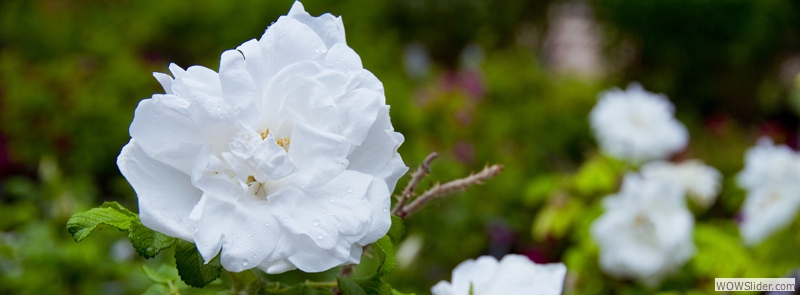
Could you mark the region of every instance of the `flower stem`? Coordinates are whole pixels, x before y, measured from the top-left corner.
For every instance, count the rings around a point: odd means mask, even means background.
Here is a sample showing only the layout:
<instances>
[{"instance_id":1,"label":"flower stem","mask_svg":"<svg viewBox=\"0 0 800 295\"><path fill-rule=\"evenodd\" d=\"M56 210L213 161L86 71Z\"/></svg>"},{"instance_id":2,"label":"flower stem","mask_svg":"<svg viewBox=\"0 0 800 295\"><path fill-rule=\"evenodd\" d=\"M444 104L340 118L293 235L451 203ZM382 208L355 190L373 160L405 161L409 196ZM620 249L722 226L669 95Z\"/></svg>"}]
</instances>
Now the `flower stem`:
<instances>
[{"instance_id":1,"label":"flower stem","mask_svg":"<svg viewBox=\"0 0 800 295\"><path fill-rule=\"evenodd\" d=\"M398 196L398 201L395 206L392 210L391 214L397 215L404 219L405 215L399 215L403 213L403 208L410 199L412 198L417 186L422 179L430 173L430 165L432 161L438 157L438 153L432 151L425 159L420 165L416 171L411 174L411 179L405 188L400 196Z\"/></svg>"},{"instance_id":2,"label":"flower stem","mask_svg":"<svg viewBox=\"0 0 800 295\"><path fill-rule=\"evenodd\" d=\"M407 216L419 210L428 202L436 198L440 197L457 190L463 190L472 185L481 184L486 180L492 178L497 175L502 171L503 167L502 165L492 165L475 174L472 174L464 178L453 180L442 185L438 183L418 197L414 201L400 209L397 215L404 218Z\"/></svg>"}]
</instances>

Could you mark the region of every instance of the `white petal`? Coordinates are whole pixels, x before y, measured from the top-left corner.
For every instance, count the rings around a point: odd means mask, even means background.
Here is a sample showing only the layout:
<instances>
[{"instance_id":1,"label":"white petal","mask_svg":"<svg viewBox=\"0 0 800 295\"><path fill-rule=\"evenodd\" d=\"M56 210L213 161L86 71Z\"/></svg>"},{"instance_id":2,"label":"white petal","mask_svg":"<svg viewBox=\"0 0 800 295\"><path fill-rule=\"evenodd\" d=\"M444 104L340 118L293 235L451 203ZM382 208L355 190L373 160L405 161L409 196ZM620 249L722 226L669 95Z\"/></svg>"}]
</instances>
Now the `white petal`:
<instances>
[{"instance_id":1,"label":"white petal","mask_svg":"<svg viewBox=\"0 0 800 295\"><path fill-rule=\"evenodd\" d=\"M187 102L183 98L172 95L154 95L152 99L146 99L141 101L136 109L133 121L130 127L130 134L141 146L148 155L177 169L187 174L191 173L191 167L198 150L208 143L213 143L217 146L226 146L229 138L237 133L238 127L235 122L233 110L220 99L207 96L201 93L197 93L192 100Z\"/></svg>"},{"instance_id":2,"label":"white petal","mask_svg":"<svg viewBox=\"0 0 800 295\"><path fill-rule=\"evenodd\" d=\"M171 89L173 78L166 74L158 72L154 72L153 75L162 86L162 87L165 91L166 94L171 94L173 93Z\"/></svg>"},{"instance_id":3,"label":"white petal","mask_svg":"<svg viewBox=\"0 0 800 295\"><path fill-rule=\"evenodd\" d=\"M343 72L323 67L319 63L309 62L300 62L285 68L274 77L267 86L266 96L273 100L272 104L278 104L272 108L280 107L277 114L295 124L304 123L325 131L338 133L341 128L336 104L336 100L345 93L347 81L350 77Z\"/></svg>"},{"instance_id":4,"label":"white petal","mask_svg":"<svg viewBox=\"0 0 800 295\"><path fill-rule=\"evenodd\" d=\"M295 183L306 188L314 188L326 183L338 175L348 167L347 153L350 145L346 138L342 136L313 129L303 124L299 124L293 128L289 153L293 163L299 169L294 175L296 178Z\"/></svg>"},{"instance_id":5,"label":"white petal","mask_svg":"<svg viewBox=\"0 0 800 295\"><path fill-rule=\"evenodd\" d=\"M216 199L225 201L232 204L236 202L242 194L243 190L241 186L236 184L235 181L226 171L231 169L222 160L218 158L212 150L210 143L209 145L199 151L197 156L193 165L192 178L192 182L195 186Z\"/></svg>"},{"instance_id":6,"label":"white petal","mask_svg":"<svg viewBox=\"0 0 800 295\"><path fill-rule=\"evenodd\" d=\"M362 245L366 245L375 242L386 234L391 226L391 216L389 212L389 207L391 202L390 197L391 193L384 182L379 178L374 178L366 192L366 196L372 208L372 214L369 220L369 229L366 235L357 242Z\"/></svg>"},{"instance_id":7,"label":"white petal","mask_svg":"<svg viewBox=\"0 0 800 295\"><path fill-rule=\"evenodd\" d=\"M316 189L302 191L295 188L285 188L279 192L269 196L272 212L280 220L281 224L296 234L309 236L320 248L329 249L335 246L337 239L346 240L351 244L360 239L366 234L372 212L372 208L367 198L368 190L372 177L368 175L352 171L345 171L329 183ZM302 214L298 214L298 210L302 210ZM340 233L347 236L343 238Z\"/></svg>"},{"instance_id":8,"label":"white petal","mask_svg":"<svg viewBox=\"0 0 800 295\"><path fill-rule=\"evenodd\" d=\"M261 120L258 107L261 94L245 65L245 57L241 51L237 50L227 50L221 56L219 77L223 99L229 104L237 107L242 112L239 117L240 122L244 125L255 129Z\"/></svg>"},{"instance_id":9,"label":"white petal","mask_svg":"<svg viewBox=\"0 0 800 295\"><path fill-rule=\"evenodd\" d=\"M292 270L297 269L297 267L286 259L282 259L275 261L269 262L265 262L260 265L259 264L259 268L269 274L277 274L285 272Z\"/></svg>"},{"instance_id":10,"label":"white petal","mask_svg":"<svg viewBox=\"0 0 800 295\"><path fill-rule=\"evenodd\" d=\"M323 41L313 30L306 25L290 17L282 16L274 24L269 27L259 41L262 47L262 54L264 58L265 66L265 77L269 79L286 66L302 61L313 60L322 60L323 56L327 50L327 47Z\"/></svg>"},{"instance_id":11,"label":"white petal","mask_svg":"<svg viewBox=\"0 0 800 295\"><path fill-rule=\"evenodd\" d=\"M233 226L227 216L233 212L234 205L229 203L220 201L204 195L196 208L192 212L192 217L199 215L197 231L194 232L193 239L199 252L206 263L211 261L218 254L222 247L222 240L225 229Z\"/></svg>"},{"instance_id":12,"label":"white petal","mask_svg":"<svg viewBox=\"0 0 800 295\"><path fill-rule=\"evenodd\" d=\"M363 143L351 152L347 157L350 162L348 169L370 174L376 177L384 179L390 191L394 191L397 180L404 175L408 171L408 167L404 164L401 157L397 152L397 148L401 145L404 140L402 134L393 131L388 113L389 111L388 106L384 106L378 113L377 119L370 129Z\"/></svg>"},{"instance_id":13,"label":"white petal","mask_svg":"<svg viewBox=\"0 0 800 295\"><path fill-rule=\"evenodd\" d=\"M301 234L297 247L301 249L288 258L297 268L305 272L321 272L342 264L348 261L350 257L350 249L353 245L344 240L340 239L336 240L337 244L330 249L324 249L316 246L316 241L312 241L312 238ZM362 247L357 245L354 247Z\"/></svg>"},{"instance_id":14,"label":"white petal","mask_svg":"<svg viewBox=\"0 0 800 295\"><path fill-rule=\"evenodd\" d=\"M282 229L270 212L268 202L261 201L255 202L246 200L237 203L235 210L229 218L234 226L226 230L221 255L221 264L229 271L237 272L255 267L263 262L277 245Z\"/></svg>"},{"instance_id":15,"label":"white petal","mask_svg":"<svg viewBox=\"0 0 800 295\"><path fill-rule=\"evenodd\" d=\"M381 108L380 101L381 94L367 89L358 89L349 92L338 101L337 105L342 113L340 117L342 129L340 133L349 139L351 144L356 145L361 145L367 136L370 129L377 119L378 113Z\"/></svg>"},{"instance_id":16,"label":"white petal","mask_svg":"<svg viewBox=\"0 0 800 295\"><path fill-rule=\"evenodd\" d=\"M133 138L122 150L117 160L118 167L137 193L141 221L147 227L171 236L180 238L192 242L192 232L191 227L197 224L188 218L193 207L200 199L201 191L193 187L189 176L149 157L143 150Z\"/></svg>"},{"instance_id":17,"label":"white petal","mask_svg":"<svg viewBox=\"0 0 800 295\"><path fill-rule=\"evenodd\" d=\"M344 43L336 43L329 49L327 54L325 57L325 61L331 64L342 68L346 70L358 70L363 68L362 62L358 54L351 48Z\"/></svg>"},{"instance_id":18,"label":"white petal","mask_svg":"<svg viewBox=\"0 0 800 295\"><path fill-rule=\"evenodd\" d=\"M326 13L318 17L313 17L308 13L305 10L302 4L297 0L293 5L288 14L288 16L301 22L313 30L325 43L328 48L337 43L345 43L345 32L341 17L335 17L328 13Z\"/></svg>"}]
</instances>

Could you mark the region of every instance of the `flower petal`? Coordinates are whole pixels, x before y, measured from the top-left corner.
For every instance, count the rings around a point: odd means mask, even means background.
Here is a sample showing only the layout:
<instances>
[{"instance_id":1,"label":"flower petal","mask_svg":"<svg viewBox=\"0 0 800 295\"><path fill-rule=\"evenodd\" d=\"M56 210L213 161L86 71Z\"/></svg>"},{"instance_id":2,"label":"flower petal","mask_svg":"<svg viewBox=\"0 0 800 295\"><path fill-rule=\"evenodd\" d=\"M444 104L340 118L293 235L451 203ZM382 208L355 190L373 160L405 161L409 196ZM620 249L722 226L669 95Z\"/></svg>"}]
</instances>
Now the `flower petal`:
<instances>
[{"instance_id":1,"label":"flower petal","mask_svg":"<svg viewBox=\"0 0 800 295\"><path fill-rule=\"evenodd\" d=\"M295 1L287 16L297 20L312 29L324 42L329 49L336 43L345 43L345 32L341 17L335 17L329 13L322 14L318 17L313 17L308 13L305 10L302 4L298 1Z\"/></svg>"},{"instance_id":2,"label":"flower petal","mask_svg":"<svg viewBox=\"0 0 800 295\"><path fill-rule=\"evenodd\" d=\"M327 47L322 39L311 28L291 17L282 16L273 24L267 29L259 41L262 48L262 56L264 57L265 79L271 79L276 73L289 65L302 61L313 60L322 60L323 56L327 50Z\"/></svg>"},{"instance_id":3,"label":"flower petal","mask_svg":"<svg viewBox=\"0 0 800 295\"><path fill-rule=\"evenodd\" d=\"M188 217L193 207L200 199L201 191L193 187L189 176L148 156L133 138L123 149L117 160L117 165L122 173L134 189L137 195L141 222L147 227L173 237L177 237L192 242L192 227L197 223L192 221Z\"/></svg>"},{"instance_id":4,"label":"flower petal","mask_svg":"<svg viewBox=\"0 0 800 295\"><path fill-rule=\"evenodd\" d=\"M195 93L195 97L190 100L173 95L155 95L150 99L142 100L136 109L133 121L130 127L130 133L148 155L187 174L191 173L192 164L196 155L200 148L210 142L217 146L225 146L231 136L236 134L238 127L235 122L233 110L221 99L213 97L200 93Z\"/></svg>"},{"instance_id":5,"label":"flower petal","mask_svg":"<svg viewBox=\"0 0 800 295\"><path fill-rule=\"evenodd\" d=\"M397 148L403 143L404 139L403 135L394 131L389 118L389 110L388 106L383 106L379 112L376 120L370 129L365 139L362 144L353 150L347 157L350 162L348 169L370 174L384 180L390 192L394 191L397 180L404 175L408 170L401 157L397 152Z\"/></svg>"},{"instance_id":6,"label":"flower petal","mask_svg":"<svg viewBox=\"0 0 800 295\"><path fill-rule=\"evenodd\" d=\"M338 175L348 167L348 161L346 158L350 145L346 138L342 136L314 129L304 124L299 124L293 127L291 138L291 145L289 149L289 155L293 163L299 169L294 175L294 181L299 187L312 188L325 184Z\"/></svg>"},{"instance_id":7,"label":"flower petal","mask_svg":"<svg viewBox=\"0 0 800 295\"><path fill-rule=\"evenodd\" d=\"M261 120L261 115L258 107L261 96L253 79L245 64L246 60L243 52L238 50L226 50L221 56L219 77L223 99L232 106L236 106L241 112L238 119L244 125L253 128L257 128Z\"/></svg>"},{"instance_id":8,"label":"flower petal","mask_svg":"<svg viewBox=\"0 0 800 295\"><path fill-rule=\"evenodd\" d=\"M325 61L331 64L349 71L359 70L363 68L362 62L359 55L351 48L344 43L336 43L329 49L325 57Z\"/></svg>"},{"instance_id":9,"label":"flower petal","mask_svg":"<svg viewBox=\"0 0 800 295\"><path fill-rule=\"evenodd\" d=\"M221 256L221 263L227 270L237 272L255 267L265 260L277 245L282 230L278 223L270 212L268 203L264 201L255 201L245 200L237 203L234 211L229 218L234 227L227 229L224 239Z\"/></svg>"},{"instance_id":10,"label":"flower petal","mask_svg":"<svg viewBox=\"0 0 800 295\"><path fill-rule=\"evenodd\" d=\"M321 272L342 264L349 261L350 257L350 250L353 245L342 239L337 239L335 245L330 249L324 249L316 246L316 242L312 238L305 235L301 235L297 246L303 250L298 251L288 258L297 268L305 272ZM362 247L357 245L354 247Z\"/></svg>"},{"instance_id":11,"label":"flower petal","mask_svg":"<svg viewBox=\"0 0 800 295\"><path fill-rule=\"evenodd\" d=\"M341 134L348 138L351 144L356 145L361 145L367 136L370 129L377 119L378 113L381 108L380 99L381 94L367 89L358 89L349 92L340 99L337 103L338 108L341 113L339 116L341 121L342 131L338 134Z\"/></svg>"},{"instance_id":12,"label":"flower petal","mask_svg":"<svg viewBox=\"0 0 800 295\"><path fill-rule=\"evenodd\" d=\"M372 208L372 214L369 220L369 228L366 235L360 239L358 243L362 245L366 245L375 242L386 234L391 226L391 216L389 212L389 207L391 203L390 197L391 193L385 183L379 178L374 178L366 192L366 196Z\"/></svg>"}]
</instances>

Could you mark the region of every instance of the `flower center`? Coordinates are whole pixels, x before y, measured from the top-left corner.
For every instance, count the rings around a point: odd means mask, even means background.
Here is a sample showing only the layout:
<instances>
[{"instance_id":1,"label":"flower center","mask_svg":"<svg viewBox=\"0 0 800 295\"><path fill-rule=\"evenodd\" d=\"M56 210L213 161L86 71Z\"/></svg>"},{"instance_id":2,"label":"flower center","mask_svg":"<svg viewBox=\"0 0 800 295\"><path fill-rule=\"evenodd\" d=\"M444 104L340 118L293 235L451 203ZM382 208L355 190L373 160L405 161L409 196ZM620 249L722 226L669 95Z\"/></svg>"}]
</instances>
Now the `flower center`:
<instances>
[{"instance_id":1,"label":"flower center","mask_svg":"<svg viewBox=\"0 0 800 295\"><path fill-rule=\"evenodd\" d=\"M283 138L276 139L276 143L282 147L283 147L287 152L290 145L290 139L287 137L281 137ZM260 137L261 135L262 140L265 140L267 136L268 136L270 132L270 128L266 128L265 132L260 132Z\"/></svg>"}]
</instances>

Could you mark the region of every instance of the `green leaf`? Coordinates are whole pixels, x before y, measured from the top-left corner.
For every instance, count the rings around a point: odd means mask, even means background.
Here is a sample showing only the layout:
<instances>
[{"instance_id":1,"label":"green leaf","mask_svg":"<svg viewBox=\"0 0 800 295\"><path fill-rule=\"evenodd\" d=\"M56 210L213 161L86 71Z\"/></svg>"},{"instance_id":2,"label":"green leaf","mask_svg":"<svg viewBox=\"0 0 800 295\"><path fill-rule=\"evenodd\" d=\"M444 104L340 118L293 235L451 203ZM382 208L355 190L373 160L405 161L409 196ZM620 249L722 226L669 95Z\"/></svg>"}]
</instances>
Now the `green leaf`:
<instances>
[{"instance_id":1,"label":"green leaf","mask_svg":"<svg viewBox=\"0 0 800 295\"><path fill-rule=\"evenodd\" d=\"M299 284L299 285L294 286L287 290L284 294L287 295L316 295L317 293L315 290L307 285L303 284Z\"/></svg>"},{"instance_id":2,"label":"green leaf","mask_svg":"<svg viewBox=\"0 0 800 295\"><path fill-rule=\"evenodd\" d=\"M392 289L390 285L383 282L379 276L375 275L370 277L357 279L338 278L338 286L343 295L392 295Z\"/></svg>"},{"instance_id":3,"label":"green leaf","mask_svg":"<svg viewBox=\"0 0 800 295\"><path fill-rule=\"evenodd\" d=\"M156 284L152 285L147 289L145 291L142 295L170 295L171 293L168 287L164 285L160 284Z\"/></svg>"},{"instance_id":4,"label":"green leaf","mask_svg":"<svg viewBox=\"0 0 800 295\"><path fill-rule=\"evenodd\" d=\"M396 266L396 260L394 250L394 246L390 237L387 235L378 240L374 244L378 249L378 259L381 263L377 271L376 275L379 277L383 277L389 274L393 271Z\"/></svg>"},{"instance_id":5,"label":"green leaf","mask_svg":"<svg viewBox=\"0 0 800 295\"><path fill-rule=\"evenodd\" d=\"M405 230L403 222L403 219L397 216L393 215L391 217L392 224L387 234L390 237L393 244L396 245L398 244L405 234Z\"/></svg>"},{"instance_id":6,"label":"green leaf","mask_svg":"<svg viewBox=\"0 0 800 295\"><path fill-rule=\"evenodd\" d=\"M175 239L159 232L154 231L146 227L137 219L131 222L129 233L129 237L133 246L138 254L147 259L154 257L161 251L169 248L174 245Z\"/></svg>"},{"instance_id":7,"label":"green leaf","mask_svg":"<svg viewBox=\"0 0 800 295\"><path fill-rule=\"evenodd\" d=\"M376 275L371 277L358 279L353 280L364 290L367 295L392 295L391 290L391 286L383 282L381 278Z\"/></svg>"},{"instance_id":8,"label":"green leaf","mask_svg":"<svg viewBox=\"0 0 800 295\"><path fill-rule=\"evenodd\" d=\"M367 295L366 291L358 284L354 280L346 278L338 278L337 281L338 287L342 295Z\"/></svg>"},{"instance_id":9,"label":"green leaf","mask_svg":"<svg viewBox=\"0 0 800 295\"><path fill-rule=\"evenodd\" d=\"M151 269L145 265L142 265L142 270L149 279L154 282L159 283L165 284L170 281L172 281L178 278L177 270L173 267L169 267L166 265L161 265L157 271Z\"/></svg>"},{"instance_id":10,"label":"green leaf","mask_svg":"<svg viewBox=\"0 0 800 295\"><path fill-rule=\"evenodd\" d=\"M136 214L126 209L116 202L107 202L97 208L94 208L87 211L75 214L67 221L67 230L73 237L76 242L80 242L90 234L98 225L103 224L114 227L124 232L129 229L132 221L136 219Z\"/></svg>"},{"instance_id":11,"label":"green leaf","mask_svg":"<svg viewBox=\"0 0 800 295\"><path fill-rule=\"evenodd\" d=\"M192 243L184 241L179 239L175 239L175 256L177 269L180 277L187 285L198 288L202 288L213 281L220 276L221 268L218 255L207 264L205 264L201 254L197 251L196 246Z\"/></svg>"}]
</instances>

